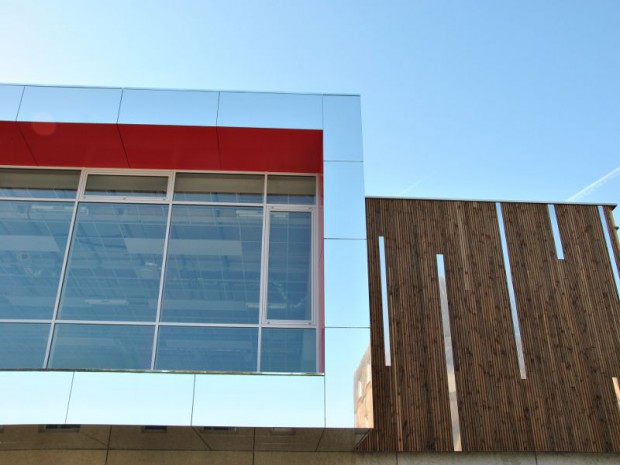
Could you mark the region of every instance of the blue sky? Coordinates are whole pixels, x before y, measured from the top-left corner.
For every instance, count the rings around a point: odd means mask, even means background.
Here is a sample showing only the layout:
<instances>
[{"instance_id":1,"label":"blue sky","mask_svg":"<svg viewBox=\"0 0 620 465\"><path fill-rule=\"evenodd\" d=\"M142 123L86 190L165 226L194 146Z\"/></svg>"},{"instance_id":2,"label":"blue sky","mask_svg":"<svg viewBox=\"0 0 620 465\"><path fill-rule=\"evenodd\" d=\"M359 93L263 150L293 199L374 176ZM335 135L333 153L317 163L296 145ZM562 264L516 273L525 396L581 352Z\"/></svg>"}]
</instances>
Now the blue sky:
<instances>
[{"instance_id":1,"label":"blue sky","mask_svg":"<svg viewBox=\"0 0 620 465\"><path fill-rule=\"evenodd\" d=\"M0 82L15 83L333 93L360 93L362 97L367 195L449 198L607 202L620 203L620 0L419 0L374 2L359 0L270 1L108 0L101 2L82 0L0 0Z\"/></svg>"}]
</instances>

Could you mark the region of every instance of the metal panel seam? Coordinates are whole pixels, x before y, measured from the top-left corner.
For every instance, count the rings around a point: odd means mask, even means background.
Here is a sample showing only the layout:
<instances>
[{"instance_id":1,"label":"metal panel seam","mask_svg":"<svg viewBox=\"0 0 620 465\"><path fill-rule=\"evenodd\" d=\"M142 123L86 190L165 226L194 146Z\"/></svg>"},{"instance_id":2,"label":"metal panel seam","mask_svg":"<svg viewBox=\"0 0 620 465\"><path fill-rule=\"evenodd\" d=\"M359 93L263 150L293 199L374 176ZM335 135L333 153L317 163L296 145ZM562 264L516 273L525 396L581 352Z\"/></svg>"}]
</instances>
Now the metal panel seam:
<instances>
[{"instance_id":1,"label":"metal panel seam","mask_svg":"<svg viewBox=\"0 0 620 465\"><path fill-rule=\"evenodd\" d=\"M68 397L66 410L65 419L64 423L67 424L67 421L69 413L71 403L71 399L73 386L75 375L75 371L73 371L72 374L72 378L69 393L69 397Z\"/></svg>"}]
</instances>

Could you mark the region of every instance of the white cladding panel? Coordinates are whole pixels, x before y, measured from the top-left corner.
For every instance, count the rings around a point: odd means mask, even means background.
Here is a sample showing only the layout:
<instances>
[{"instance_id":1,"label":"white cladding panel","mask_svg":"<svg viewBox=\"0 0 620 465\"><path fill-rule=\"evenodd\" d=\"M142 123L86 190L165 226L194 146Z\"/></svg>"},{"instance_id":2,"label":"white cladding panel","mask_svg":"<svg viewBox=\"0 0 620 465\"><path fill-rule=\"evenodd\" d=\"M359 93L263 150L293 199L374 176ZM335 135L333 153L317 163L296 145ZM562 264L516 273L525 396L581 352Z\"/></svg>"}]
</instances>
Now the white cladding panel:
<instances>
[{"instance_id":1,"label":"white cladding panel","mask_svg":"<svg viewBox=\"0 0 620 465\"><path fill-rule=\"evenodd\" d=\"M161 425L189 425L192 411L194 375L189 374L145 373L76 372L73 385L67 418L67 423L72 424Z\"/></svg>"},{"instance_id":2,"label":"white cladding panel","mask_svg":"<svg viewBox=\"0 0 620 465\"><path fill-rule=\"evenodd\" d=\"M61 424L65 423L74 372L53 372L33 371L27 372L9 371L0 373L0 425L23 424Z\"/></svg>"},{"instance_id":3,"label":"white cladding panel","mask_svg":"<svg viewBox=\"0 0 620 465\"><path fill-rule=\"evenodd\" d=\"M196 376L195 399L192 422L192 426L285 427L325 427L324 411L324 375L226 375L206 374Z\"/></svg>"},{"instance_id":4,"label":"white cladding panel","mask_svg":"<svg viewBox=\"0 0 620 465\"><path fill-rule=\"evenodd\" d=\"M370 349L370 328L325 328L325 350L326 354L325 363L325 390L326 428L363 428L372 427L372 424L360 424L359 418L365 415L357 414L358 400L368 393L367 386L358 386L356 380L356 370L369 370L370 356L366 354Z\"/></svg>"},{"instance_id":5,"label":"white cladding panel","mask_svg":"<svg viewBox=\"0 0 620 465\"><path fill-rule=\"evenodd\" d=\"M289 129L322 129L322 97L318 95L292 94L221 92L217 125L224 127L270 128Z\"/></svg>"},{"instance_id":6,"label":"white cladding panel","mask_svg":"<svg viewBox=\"0 0 620 465\"><path fill-rule=\"evenodd\" d=\"M324 255L325 323L325 327L370 327L367 256L367 241L358 239L325 239L324 244Z\"/></svg>"},{"instance_id":7,"label":"white cladding panel","mask_svg":"<svg viewBox=\"0 0 620 465\"><path fill-rule=\"evenodd\" d=\"M0 85L0 121L15 121L17 117L21 99L24 90L24 86L8 85Z\"/></svg>"},{"instance_id":8,"label":"white cladding panel","mask_svg":"<svg viewBox=\"0 0 620 465\"><path fill-rule=\"evenodd\" d=\"M324 161L363 161L363 149L360 96L325 96L323 103L324 127Z\"/></svg>"},{"instance_id":9,"label":"white cladding panel","mask_svg":"<svg viewBox=\"0 0 620 465\"><path fill-rule=\"evenodd\" d=\"M18 116L18 121L50 122L67 123L117 123L121 99L122 90L117 88L94 88L26 86Z\"/></svg>"},{"instance_id":10,"label":"white cladding panel","mask_svg":"<svg viewBox=\"0 0 620 465\"><path fill-rule=\"evenodd\" d=\"M325 161L324 166L324 235L326 239L366 239L365 195L364 188L364 173L363 162L333 162Z\"/></svg>"},{"instance_id":11,"label":"white cladding panel","mask_svg":"<svg viewBox=\"0 0 620 465\"><path fill-rule=\"evenodd\" d=\"M219 92L195 91L177 91L124 89L118 123L121 124L170 125L187 126L215 126L217 117Z\"/></svg>"}]
</instances>

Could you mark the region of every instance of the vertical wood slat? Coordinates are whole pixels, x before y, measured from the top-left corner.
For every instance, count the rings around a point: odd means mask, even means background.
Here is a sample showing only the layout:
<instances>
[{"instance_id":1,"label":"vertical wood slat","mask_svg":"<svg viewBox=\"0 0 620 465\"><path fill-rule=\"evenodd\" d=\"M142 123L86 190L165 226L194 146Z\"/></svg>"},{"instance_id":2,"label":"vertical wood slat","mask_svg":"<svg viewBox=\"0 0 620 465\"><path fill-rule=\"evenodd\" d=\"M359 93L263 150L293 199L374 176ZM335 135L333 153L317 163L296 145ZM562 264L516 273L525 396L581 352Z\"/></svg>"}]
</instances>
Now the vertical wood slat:
<instances>
[{"instance_id":1,"label":"vertical wood slat","mask_svg":"<svg viewBox=\"0 0 620 465\"><path fill-rule=\"evenodd\" d=\"M463 451L551 451L620 452L620 416L611 377L620 375L620 304L616 296L597 206L557 205L556 210L566 260L556 258L547 205L508 203L502 205L528 379L520 379L518 362L496 212L494 203L381 199L367 199L373 362L373 392L375 403L375 427L358 447L365 451L452 451L449 404L435 254L444 254ZM377 237L385 236L391 319L392 367L378 366L383 363L382 321ZM620 263L620 249L614 240L615 258ZM605 211L611 228L611 212Z\"/></svg>"}]
</instances>

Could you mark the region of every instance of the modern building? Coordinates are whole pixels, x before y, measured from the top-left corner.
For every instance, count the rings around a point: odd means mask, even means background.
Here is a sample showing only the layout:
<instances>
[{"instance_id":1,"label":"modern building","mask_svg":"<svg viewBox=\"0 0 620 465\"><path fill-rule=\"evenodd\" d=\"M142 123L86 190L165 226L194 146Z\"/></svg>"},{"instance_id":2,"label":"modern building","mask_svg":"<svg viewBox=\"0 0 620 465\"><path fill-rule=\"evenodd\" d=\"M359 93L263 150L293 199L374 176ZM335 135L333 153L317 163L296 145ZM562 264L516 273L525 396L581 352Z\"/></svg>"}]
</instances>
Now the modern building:
<instances>
[{"instance_id":1,"label":"modern building","mask_svg":"<svg viewBox=\"0 0 620 465\"><path fill-rule=\"evenodd\" d=\"M0 426L0 463L386 463L535 463L543 461L616 461L620 455L620 415L617 377L620 372L619 247L610 206L365 198L360 99L354 96L2 85L0 89Z\"/></svg>"}]
</instances>

